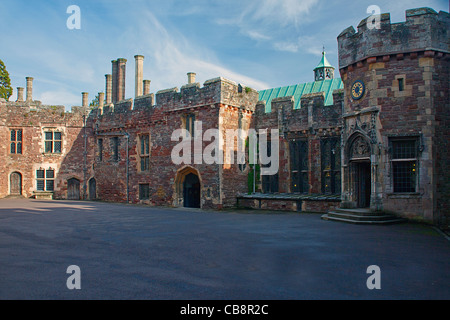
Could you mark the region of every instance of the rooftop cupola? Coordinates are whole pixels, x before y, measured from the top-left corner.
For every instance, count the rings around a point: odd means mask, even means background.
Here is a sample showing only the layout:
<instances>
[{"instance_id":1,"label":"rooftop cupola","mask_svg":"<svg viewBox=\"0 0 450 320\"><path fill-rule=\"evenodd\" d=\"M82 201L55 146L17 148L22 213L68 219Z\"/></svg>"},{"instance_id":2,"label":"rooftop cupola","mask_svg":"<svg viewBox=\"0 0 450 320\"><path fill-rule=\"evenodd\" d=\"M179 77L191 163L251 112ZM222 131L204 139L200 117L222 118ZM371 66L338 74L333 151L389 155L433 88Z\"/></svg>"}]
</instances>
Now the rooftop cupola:
<instances>
[{"instance_id":1,"label":"rooftop cupola","mask_svg":"<svg viewBox=\"0 0 450 320\"><path fill-rule=\"evenodd\" d=\"M322 58L321 60L314 70L314 73L315 81L321 81L330 79L334 79L334 70L335 68L330 64L326 58L324 49L322 52Z\"/></svg>"}]
</instances>

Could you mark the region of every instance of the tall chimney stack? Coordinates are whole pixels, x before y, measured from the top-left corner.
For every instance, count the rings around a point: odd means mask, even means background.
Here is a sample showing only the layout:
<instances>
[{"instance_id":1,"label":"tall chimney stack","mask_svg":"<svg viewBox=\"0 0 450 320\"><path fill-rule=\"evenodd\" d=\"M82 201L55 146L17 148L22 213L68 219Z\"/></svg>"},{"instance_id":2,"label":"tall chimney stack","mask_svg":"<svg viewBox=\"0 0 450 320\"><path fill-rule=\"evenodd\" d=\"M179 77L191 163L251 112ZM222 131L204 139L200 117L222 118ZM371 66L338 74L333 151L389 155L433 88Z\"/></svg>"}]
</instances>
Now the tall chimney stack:
<instances>
[{"instance_id":1,"label":"tall chimney stack","mask_svg":"<svg viewBox=\"0 0 450 320\"><path fill-rule=\"evenodd\" d=\"M126 64L127 60L123 58L119 58L117 61L117 101L121 101L125 99L125 90L126 70Z\"/></svg>"},{"instance_id":2,"label":"tall chimney stack","mask_svg":"<svg viewBox=\"0 0 450 320\"><path fill-rule=\"evenodd\" d=\"M87 108L88 106L88 93L86 92L82 92L82 107Z\"/></svg>"},{"instance_id":3,"label":"tall chimney stack","mask_svg":"<svg viewBox=\"0 0 450 320\"><path fill-rule=\"evenodd\" d=\"M112 92L111 99L112 101L110 102L114 103L118 101L117 97L118 87L118 67L117 60L113 60L112 63L112 85L111 94Z\"/></svg>"},{"instance_id":4,"label":"tall chimney stack","mask_svg":"<svg viewBox=\"0 0 450 320\"><path fill-rule=\"evenodd\" d=\"M17 101L15 102L23 102L24 100L24 88L22 87L17 87Z\"/></svg>"},{"instance_id":5,"label":"tall chimney stack","mask_svg":"<svg viewBox=\"0 0 450 320\"><path fill-rule=\"evenodd\" d=\"M32 101L33 82L33 78L31 77L26 77L27 84L26 91L26 101Z\"/></svg>"},{"instance_id":6,"label":"tall chimney stack","mask_svg":"<svg viewBox=\"0 0 450 320\"><path fill-rule=\"evenodd\" d=\"M150 94L150 88L151 80L143 80L143 95L147 95Z\"/></svg>"},{"instance_id":7,"label":"tall chimney stack","mask_svg":"<svg viewBox=\"0 0 450 320\"><path fill-rule=\"evenodd\" d=\"M195 83L196 73L192 72L188 72L190 73L187 73L188 77L188 84L192 84Z\"/></svg>"},{"instance_id":8,"label":"tall chimney stack","mask_svg":"<svg viewBox=\"0 0 450 320\"><path fill-rule=\"evenodd\" d=\"M105 94L106 93L100 92L98 94L99 100L99 104L98 108L102 110L104 106Z\"/></svg>"},{"instance_id":9,"label":"tall chimney stack","mask_svg":"<svg viewBox=\"0 0 450 320\"><path fill-rule=\"evenodd\" d=\"M138 97L143 95L143 64L144 56L140 55L136 55L134 56L135 60L135 97Z\"/></svg>"},{"instance_id":10,"label":"tall chimney stack","mask_svg":"<svg viewBox=\"0 0 450 320\"><path fill-rule=\"evenodd\" d=\"M112 87L113 89L112 82L112 76L111 74L107 74L105 75L106 81L106 104L108 105L112 103Z\"/></svg>"}]
</instances>

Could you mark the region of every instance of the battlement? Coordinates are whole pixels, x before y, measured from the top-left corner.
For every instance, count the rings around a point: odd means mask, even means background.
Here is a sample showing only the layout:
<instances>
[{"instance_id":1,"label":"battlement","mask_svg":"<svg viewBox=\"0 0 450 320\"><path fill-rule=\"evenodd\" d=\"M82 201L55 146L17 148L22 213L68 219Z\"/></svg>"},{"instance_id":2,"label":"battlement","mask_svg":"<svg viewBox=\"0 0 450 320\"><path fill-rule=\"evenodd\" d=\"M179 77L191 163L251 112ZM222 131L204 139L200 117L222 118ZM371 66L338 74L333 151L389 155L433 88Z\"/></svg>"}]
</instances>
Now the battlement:
<instances>
[{"instance_id":1,"label":"battlement","mask_svg":"<svg viewBox=\"0 0 450 320\"><path fill-rule=\"evenodd\" d=\"M65 106L61 105L45 105L40 102L42 101L33 100L35 101L21 101L17 102L5 101L2 103L0 105L6 108L7 112L19 114L20 113L26 113L31 112L44 115L47 114L80 115L84 115L91 110L81 106L72 106L70 111L67 111Z\"/></svg>"},{"instance_id":2,"label":"battlement","mask_svg":"<svg viewBox=\"0 0 450 320\"><path fill-rule=\"evenodd\" d=\"M165 111L171 111L179 109L190 108L201 106L218 104L220 103L233 106L241 107L253 111L258 95L257 91L248 87L243 87L235 82L221 77L204 81L203 87L198 83L192 83L182 86L179 91L177 87L159 91L156 94L156 105L161 107Z\"/></svg>"},{"instance_id":3,"label":"battlement","mask_svg":"<svg viewBox=\"0 0 450 320\"><path fill-rule=\"evenodd\" d=\"M367 18L362 20L357 27L358 31L357 33L353 27L348 27L338 36L339 64L340 69L371 57L383 56L404 53L426 51L438 51L448 55L450 52L450 44L449 40L450 32L450 17L449 13L441 11L438 13L430 8L418 8L406 10L406 21L398 23L391 23L389 13L385 13L378 16L380 24L378 28L372 28L367 24L372 24L373 16Z\"/></svg>"}]
</instances>

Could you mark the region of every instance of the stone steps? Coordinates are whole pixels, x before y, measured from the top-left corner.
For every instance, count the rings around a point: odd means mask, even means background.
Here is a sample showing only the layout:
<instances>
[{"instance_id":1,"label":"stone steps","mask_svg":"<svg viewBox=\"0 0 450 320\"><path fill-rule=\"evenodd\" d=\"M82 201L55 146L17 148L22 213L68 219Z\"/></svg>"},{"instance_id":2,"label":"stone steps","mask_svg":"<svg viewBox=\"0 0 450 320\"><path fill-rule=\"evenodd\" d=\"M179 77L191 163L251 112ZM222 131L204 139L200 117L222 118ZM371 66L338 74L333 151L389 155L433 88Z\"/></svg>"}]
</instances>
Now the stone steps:
<instances>
[{"instance_id":1,"label":"stone steps","mask_svg":"<svg viewBox=\"0 0 450 320\"><path fill-rule=\"evenodd\" d=\"M336 209L325 214L321 216L322 219L327 220L337 221L356 224L389 224L405 222L407 220L399 217L382 212L378 212L372 211L369 209L360 208L356 209Z\"/></svg>"}]
</instances>

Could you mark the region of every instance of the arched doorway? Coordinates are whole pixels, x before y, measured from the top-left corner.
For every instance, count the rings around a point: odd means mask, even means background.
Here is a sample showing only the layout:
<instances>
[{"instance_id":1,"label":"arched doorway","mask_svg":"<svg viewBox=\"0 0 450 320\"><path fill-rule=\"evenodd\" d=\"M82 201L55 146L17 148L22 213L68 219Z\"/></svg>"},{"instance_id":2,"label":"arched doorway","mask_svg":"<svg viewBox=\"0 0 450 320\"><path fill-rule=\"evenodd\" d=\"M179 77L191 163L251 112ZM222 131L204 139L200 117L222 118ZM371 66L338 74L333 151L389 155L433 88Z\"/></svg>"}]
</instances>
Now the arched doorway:
<instances>
[{"instance_id":1,"label":"arched doorway","mask_svg":"<svg viewBox=\"0 0 450 320\"><path fill-rule=\"evenodd\" d=\"M96 180L95 178L91 178L89 181L89 200L95 200L97 199L96 188Z\"/></svg>"},{"instance_id":2,"label":"arched doorway","mask_svg":"<svg viewBox=\"0 0 450 320\"><path fill-rule=\"evenodd\" d=\"M10 195L22 195L22 175L18 172L12 172L10 176Z\"/></svg>"},{"instance_id":3,"label":"arched doorway","mask_svg":"<svg viewBox=\"0 0 450 320\"><path fill-rule=\"evenodd\" d=\"M174 205L178 206L194 208L201 208L201 179L199 174L197 170L189 166L187 166L177 171L174 187Z\"/></svg>"},{"instance_id":4,"label":"arched doorway","mask_svg":"<svg viewBox=\"0 0 450 320\"><path fill-rule=\"evenodd\" d=\"M79 180L75 178L72 178L68 180L68 190L67 199L70 200L80 200L80 182Z\"/></svg>"},{"instance_id":5,"label":"arched doorway","mask_svg":"<svg viewBox=\"0 0 450 320\"><path fill-rule=\"evenodd\" d=\"M188 173L185 177L183 184L183 199L184 207L199 208L200 208L200 182L198 176L192 173Z\"/></svg>"},{"instance_id":6,"label":"arched doorway","mask_svg":"<svg viewBox=\"0 0 450 320\"><path fill-rule=\"evenodd\" d=\"M369 140L360 134L356 134L352 139L349 145L348 154L349 163L350 165L351 185L353 197L353 201L355 201L357 207L362 208L370 207L371 193L371 146Z\"/></svg>"}]
</instances>

